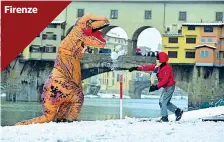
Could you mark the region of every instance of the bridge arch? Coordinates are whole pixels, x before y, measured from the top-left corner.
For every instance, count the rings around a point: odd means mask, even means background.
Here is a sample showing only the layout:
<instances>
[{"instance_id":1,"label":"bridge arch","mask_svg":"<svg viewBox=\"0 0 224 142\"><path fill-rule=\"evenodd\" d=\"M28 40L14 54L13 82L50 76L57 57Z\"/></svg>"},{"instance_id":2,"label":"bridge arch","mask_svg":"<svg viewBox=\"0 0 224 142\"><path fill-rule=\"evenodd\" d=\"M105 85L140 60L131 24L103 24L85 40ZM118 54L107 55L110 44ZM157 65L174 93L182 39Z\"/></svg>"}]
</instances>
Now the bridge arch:
<instances>
[{"instance_id":1,"label":"bridge arch","mask_svg":"<svg viewBox=\"0 0 224 142\"><path fill-rule=\"evenodd\" d=\"M133 52L131 53L135 53L137 46L137 44L138 38L142 31L146 30L144 29L153 28L150 26L143 26L139 28L134 32L134 33L132 37L133 48Z\"/></svg>"},{"instance_id":2,"label":"bridge arch","mask_svg":"<svg viewBox=\"0 0 224 142\"><path fill-rule=\"evenodd\" d=\"M106 35L110 30L114 28L118 27L120 26L111 25L107 27L102 30L103 34L103 37L106 36Z\"/></svg>"},{"instance_id":3,"label":"bridge arch","mask_svg":"<svg viewBox=\"0 0 224 142\"><path fill-rule=\"evenodd\" d=\"M146 56L151 55L149 56L154 56L155 52L161 51L162 47L162 37L161 33L158 29L151 26L143 26L139 28L133 33L132 40L132 44L133 53L136 53L135 52L136 48L139 47L143 50L141 51L146 53L145 54ZM145 50L148 49L147 47L152 48L149 50Z\"/></svg>"}]
</instances>

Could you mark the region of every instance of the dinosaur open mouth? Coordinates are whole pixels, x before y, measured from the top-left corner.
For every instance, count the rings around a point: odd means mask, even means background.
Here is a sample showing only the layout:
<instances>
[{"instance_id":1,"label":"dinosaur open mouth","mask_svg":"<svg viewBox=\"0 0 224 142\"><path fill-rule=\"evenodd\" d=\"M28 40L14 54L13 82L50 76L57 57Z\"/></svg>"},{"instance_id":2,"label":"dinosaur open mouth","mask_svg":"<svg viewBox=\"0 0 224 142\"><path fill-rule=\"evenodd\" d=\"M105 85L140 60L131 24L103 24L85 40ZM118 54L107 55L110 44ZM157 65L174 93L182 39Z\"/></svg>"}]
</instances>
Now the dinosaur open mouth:
<instances>
[{"instance_id":1,"label":"dinosaur open mouth","mask_svg":"<svg viewBox=\"0 0 224 142\"><path fill-rule=\"evenodd\" d=\"M110 25L108 24L106 24L102 26L94 29L92 29L92 36L93 36L102 42L106 42L104 38L103 37L103 33L99 30L101 30L106 27Z\"/></svg>"},{"instance_id":2,"label":"dinosaur open mouth","mask_svg":"<svg viewBox=\"0 0 224 142\"><path fill-rule=\"evenodd\" d=\"M102 26L97 28L84 30L84 34L88 35L86 36L91 36L95 37L98 41L105 43L106 42L104 38L103 37L103 33L99 30L101 30L106 27L110 25L108 24L106 24Z\"/></svg>"}]
</instances>

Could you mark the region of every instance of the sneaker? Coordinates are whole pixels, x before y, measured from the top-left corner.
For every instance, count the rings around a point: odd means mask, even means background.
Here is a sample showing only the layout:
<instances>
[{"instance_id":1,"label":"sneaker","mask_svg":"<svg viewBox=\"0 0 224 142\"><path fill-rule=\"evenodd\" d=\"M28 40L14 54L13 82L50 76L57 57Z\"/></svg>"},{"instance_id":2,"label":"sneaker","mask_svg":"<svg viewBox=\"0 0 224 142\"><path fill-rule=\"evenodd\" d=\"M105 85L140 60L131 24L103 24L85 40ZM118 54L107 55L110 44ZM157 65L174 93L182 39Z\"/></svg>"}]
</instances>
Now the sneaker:
<instances>
[{"instance_id":1,"label":"sneaker","mask_svg":"<svg viewBox=\"0 0 224 142\"><path fill-rule=\"evenodd\" d=\"M181 119L183 112L183 110L182 110L178 108L177 108L175 112L176 117L176 121L179 121Z\"/></svg>"},{"instance_id":2,"label":"sneaker","mask_svg":"<svg viewBox=\"0 0 224 142\"><path fill-rule=\"evenodd\" d=\"M157 122L169 122L168 117L169 116L162 116L161 119L156 121Z\"/></svg>"}]
</instances>

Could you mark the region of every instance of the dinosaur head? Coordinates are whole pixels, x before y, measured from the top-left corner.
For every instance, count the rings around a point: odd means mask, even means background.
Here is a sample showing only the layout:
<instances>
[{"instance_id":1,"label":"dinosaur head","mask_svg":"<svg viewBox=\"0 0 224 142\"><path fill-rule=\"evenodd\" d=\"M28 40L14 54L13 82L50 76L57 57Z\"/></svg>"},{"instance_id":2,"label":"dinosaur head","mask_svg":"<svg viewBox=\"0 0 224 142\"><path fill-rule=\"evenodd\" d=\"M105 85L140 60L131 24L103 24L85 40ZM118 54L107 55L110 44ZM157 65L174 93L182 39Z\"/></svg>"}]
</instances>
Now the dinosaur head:
<instances>
[{"instance_id":1,"label":"dinosaur head","mask_svg":"<svg viewBox=\"0 0 224 142\"><path fill-rule=\"evenodd\" d=\"M85 15L78 20L75 26L76 26L75 28L79 30L82 35L82 40L85 46L90 46L98 48L103 48L105 46L106 42L103 37L102 34L103 34L100 30L108 26L109 26L109 20L105 17L101 16L97 16L90 14L86 14L88 15Z\"/></svg>"}]
</instances>

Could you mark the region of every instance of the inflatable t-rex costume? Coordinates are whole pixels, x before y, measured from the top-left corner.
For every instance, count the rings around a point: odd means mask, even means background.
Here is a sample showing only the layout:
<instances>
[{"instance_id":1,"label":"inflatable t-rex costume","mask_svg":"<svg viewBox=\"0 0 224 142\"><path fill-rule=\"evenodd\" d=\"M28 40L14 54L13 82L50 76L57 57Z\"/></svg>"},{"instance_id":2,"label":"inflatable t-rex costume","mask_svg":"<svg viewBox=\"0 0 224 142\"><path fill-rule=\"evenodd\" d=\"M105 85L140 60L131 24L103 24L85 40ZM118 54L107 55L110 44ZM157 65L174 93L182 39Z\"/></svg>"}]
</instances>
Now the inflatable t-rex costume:
<instances>
[{"instance_id":1,"label":"inflatable t-rex costume","mask_svg":"<svg viewBox=\"0 0 224 142\"><path fill-rule=\"evenodd\" d=\"M43 123L52 121L55 117L57 121L69 122L77 120L78 117L81 111L84 99L84 95L82 90L80 60L83 56L87 45L88 46L103 48L106 43L102 36L102 32L97 31L109 25L109 21L106 17L96 16L89 14L80 18L76 23L74 27L71 31L60 44L58 50L58 55L57 55L53 70L48 79L45 83L43 88L43 92L41 96L42 99L43 115L32 119L21 122L16 123L16 125L26 125L34 123Z\"/></svg>"}]
</instances>

